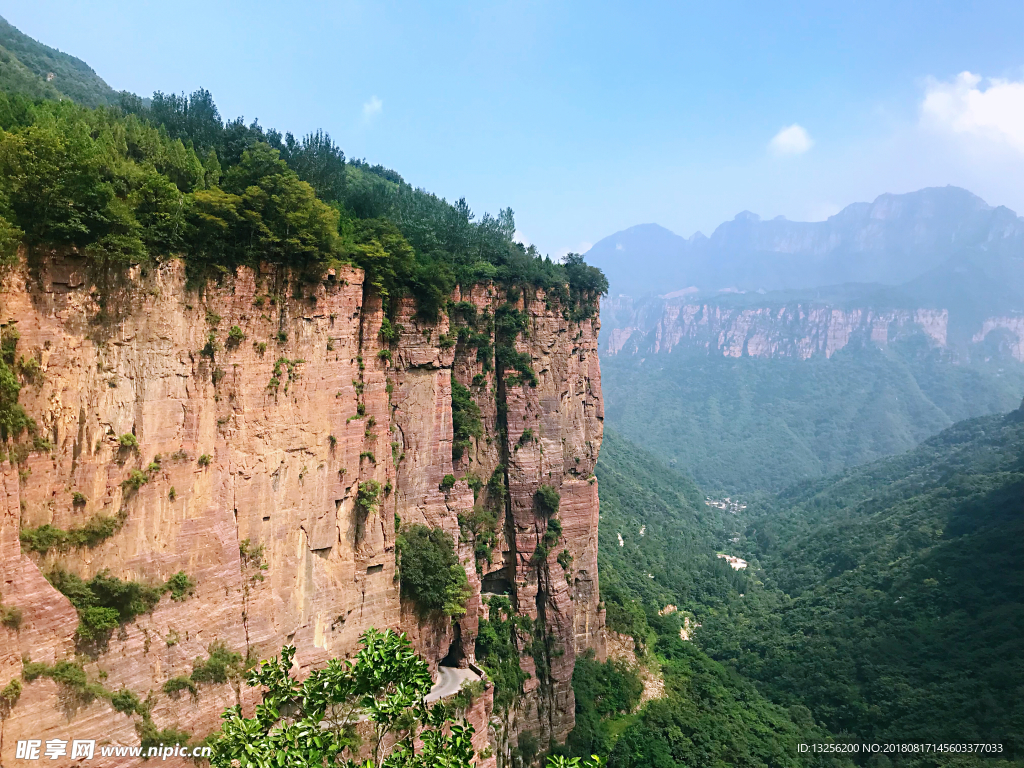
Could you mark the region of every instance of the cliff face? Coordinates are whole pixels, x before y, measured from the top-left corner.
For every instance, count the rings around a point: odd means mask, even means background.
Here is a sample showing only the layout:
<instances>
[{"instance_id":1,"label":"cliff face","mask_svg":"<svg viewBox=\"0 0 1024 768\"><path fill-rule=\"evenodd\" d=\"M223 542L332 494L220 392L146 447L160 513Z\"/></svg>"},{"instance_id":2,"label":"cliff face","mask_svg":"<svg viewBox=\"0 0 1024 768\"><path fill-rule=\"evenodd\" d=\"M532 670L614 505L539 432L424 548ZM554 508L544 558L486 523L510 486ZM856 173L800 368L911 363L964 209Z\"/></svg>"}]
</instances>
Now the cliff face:
<instances>
[{"instance_id":1,"label":"cliff face","mask_svg":"<svg viewBox=\"0 0 1024 768\"><path fill-rule=\"evenodd\" d=\"M1024 361L1024 315L1017 315L1013 316L1003 316L987 318L983 321L982 326L972 338L973 344L986 344L990 341L1019 361Z\"/></svg>"},{"instance_id":2,"label":"cliff face","mask_svg":"<svg viewBox=\"0 0 1024 768\"><path fill-rule=\"evenodd\" d=\"M829 357L853 341L863 341L883 346L910 334L924 334L930 347L949 348L949 313L942 309L897 309L845 308L808 302L794 302L780 305L740 307L688 300L684 297L633 301L629 296L606 300L602 307L606 320L600 348L603 354L653 354L683 350L697 350L729 357L789 358L804 359L821 355ZM1018 316L987 319L970 341L984 355L995 340L1007 354L1024 362L1024 326ZM970 356L975 349L962 350Z\"/></svg>"},{"instance_id":3,"label":"cliff face","mask_svg":"<svg viewBox=\"0 0 1024 768\"><path fill-rule=\"evenodd\" d=\"M216 728L225 706L255 704L253 690L232 683L201 685L198 698L165 696L163 682L189 672L215 641L244 656L272 656L285 644L296 644L301 670L353 653L366 627L407 630L427 660L465 665L473 660L483 588L508 592L517 610L532 617L551 657L544 675L532 674L524 696L488 730L489 704L472 709L480 749L493 737L499 763L522 731L533 731L541 741L564 738L573 725L572 671L576 651L592 646L603 654L603 616L599 609L596 564L598 496L592 473L603 433L596 318L577 321L541 294L514 302L526 315L526 332L515 343L537 372L537 386L509 385L460 340L444 314L437 323L417 322L411 300L398 308L399 337L389 347L381 341L381 302L364 293L361 271L348 268L311 285L244 268L199 292L187 289L183 265L172 261L101 292L75 259L54 257L7 277L0 322L20 333L17 352L40 363L33 383L23 386L20 400L52 447L0 470L0 572L3 604L21 609L19 629L0 628L0 688L23 673L23 659L49 664L78 657L92 683L154 697L153 722L202 736ZM473 590L465 617L423 621L400 601L394 554L396 515L404 524L422 522L453 534ZM81 738L138 745L134 718L115 712L104 698L84 702L47 677L28 683L0 725L0 757L10 762L19 738ZM165 596L153 610L120 627L101 647L76 641L77 612L43 576L57 566L86 579L101 572L154 585L183 570L195 581L194 593L179 602ZM458 521L474 507L473 478L486 482L500 465L506 490L492 561L475 560L473 536ZM19 543L19 530L50 524L66 530L80 527L98 514L122 521L117 532L97 545L41 555ZM453 467L452 371L480 406L482 433ZM563 539L543 558L533 557L546 523L535 510L534 495L542 482L560 490ZM478 287L461 299L492 315L507 298L495 287ZM372 480L382 487L380 504L368 514L356 502L359 483ZM534 674L528 639L521 637L522 667ZM134 469L147 479L136 490L125 484ZM139 448L123 448L118 437L134 434ZM441 481L449 473L460 479L446 491ZM237 324L245 338L229 338L228 329ZM489 503L485 488L476 503Z\"/></svg>"}]
</instances>

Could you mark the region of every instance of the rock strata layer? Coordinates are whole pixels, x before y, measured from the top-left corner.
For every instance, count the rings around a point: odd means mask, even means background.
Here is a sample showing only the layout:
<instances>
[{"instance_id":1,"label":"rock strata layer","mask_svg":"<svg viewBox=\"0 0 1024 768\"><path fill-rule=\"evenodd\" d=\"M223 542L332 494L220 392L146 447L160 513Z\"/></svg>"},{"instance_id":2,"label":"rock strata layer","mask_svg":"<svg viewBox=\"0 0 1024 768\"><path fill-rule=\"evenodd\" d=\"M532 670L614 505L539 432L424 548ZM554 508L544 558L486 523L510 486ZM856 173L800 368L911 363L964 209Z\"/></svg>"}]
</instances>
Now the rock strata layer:
<instances>
[{"instance_id":1,"label":"rock strata layer","mask_svg":"<svg viewBox=\"0 0 1024 768\"><path fill-rule=\"evenodd\" d=\"M951 339L949 313L944 309L887 309L840 307L822 303L806 302L739 307L709 302L696 302L684 296L642 299L620 296L603 301L602 309L605 319L601 342L602 355L640 355L679 352L698 352L736 358L740 357L805 359L821 356L829 357L852 343L868 343L883 347L901 338L920 334L929 348L952 350L958 357L987 357L1000 352L1024 362L1024 316L1003 316L988 318L962 342Z\"/></svg>"}]
</instances>

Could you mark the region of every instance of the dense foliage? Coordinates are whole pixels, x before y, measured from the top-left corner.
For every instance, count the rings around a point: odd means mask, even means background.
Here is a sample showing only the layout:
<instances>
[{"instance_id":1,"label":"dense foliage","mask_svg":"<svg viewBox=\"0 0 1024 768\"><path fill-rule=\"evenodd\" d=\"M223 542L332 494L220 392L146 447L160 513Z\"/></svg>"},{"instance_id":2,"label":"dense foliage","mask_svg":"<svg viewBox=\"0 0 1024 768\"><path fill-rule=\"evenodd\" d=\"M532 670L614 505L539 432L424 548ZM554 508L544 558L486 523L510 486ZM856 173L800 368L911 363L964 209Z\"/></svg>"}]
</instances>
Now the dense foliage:
<instances>
[{"instance_id":1,"label":"dense foliage","mask_svg":"<svg viewBox=\"0 0 1024 768\"><path fill-rule=\"evenodd\" d=\"M520 649L532 642L532 621L528 616L517 614L513 609L507 596L492 596L488 598L488 619L480 619L475 651L476 657L485 668L495 687L494 697L495 707L500 710L506 710L517 701L522 692L523 685L529 677L520 666Z\"/></svg>"},{"instance_id":2,"label":"dense foliage","mask_svg":"<svg viewBox=\"0 0 1024 768\"><path fill-rule=\"evenodd\" d=\"M458 382L453 373L451 378L452 396L452 411L453 433L452 452L453 460L461 459L466 450L471 447L473 439L479 439L483 433L479 407L473 398L469 389Z\"/></svg>"},{"instance_id":3,"label":"dense foliage","mask_svg":"<svg viewBox=\"0 0 1024 768\"><path fill-rule=\"evenodd\" d=\"M574 691L577 697L593 707L594 711L601 716L608 716L632 711L639 702L642 691L642 683L635 672L622 663L613 661L605 664L596 661L592 650L577 659L574 674Z\"/></svg>"},{"instance_id":4,"label":"dense foliage","mask_svg":"<svg viewBox=\"0 0 1024 768\"><path fill-rule=\"evenodd\" d=\"M750 510L745 536L736 546L764 568L764 585L754 584L724 612L705 620L697 639L709 653L754 680L777 702L805 704L834 733L866 741L1003 743L1004 757L1024 761L1024 715L1020 698L1024 685L1024 539L1021 528L1024 493L1024 413L1019 410L1007 416L985 417L959 423L905 455L883 460L824 481L804 484Z\"/></svg>"},{"instance_id":5,"label":"dense foliage","mask_svg":"<svg viewBox=\"0 0 1024 768\"><path fill-rule=\"evenodd\" d=\"M21 386L17 374L16 348L19 336L16 329L5 327L0 330L0 442L5 443L21 436L25 431L34 429L34 424L18 401Z\"/></svg>"},{"instance_id":6,"label":"dense foliage","mask_svg":"<svg viewBox=\"0 0 1024 768\"><path fill-rule=\"evenodd\" d=\"M627 725L632 721L631 714L639 703L643 685L638 673L620 662L610 661L602 663L595 660L593 650L576 658L572 681L575 698L575 726L566 745L566 752L577 755L596 754L608 755L613 745L612 731L621 723Z\"/></svg>"},{"instance_id":7,"label":"dense foliage","mask_svg":"<svg viewBox=\"0 0 1024 768\"><path fill-rule=\"evenodd\" d=\"M138 615L151 612L164 594L170 592L173 599L182 600L194 591L195 583L183 572L173 575L166 583L153 585L130 580L122 580L104 571L87 580L56 566L46 577L54 587L67 597L78 612L79 620L76 636L82 641L102 641L109 637L113 629L121 624L132 621Z\"/></svg>"},{"instance_id":8,"label":"dense foliage","mask_svg":"<svg viewBox=\"0 0 1024 768\"><path fill-rule=\"evenodd\" d=\"M660 463L657 459L610 430L606 434L596 471L601 485L601 525L599 531L599 569L609 628L633 636L642 662L665 680L666 694L635 713L622 711L632 702L636 684L626 677L616 683L626 698L604 698L603 684L624 671L616 666L578 658L576 726L565 747L570 754L608 753L610 766L750 765L757 766L795 766L832 764L798 752L797 744L829 739L803 708L787 709L769 702L747 679L712 659L702 650L679 636L694 618L702 621L733 601L747 586L747 578L715 557L715 548L724 528L717 509L708 507L690 479Z\"/></svg>"},{"instance_id":9,"label":"dense foliage","mask_svg":"<svg viewBox=\"0 0 1024 768\"><path fill-rule=\"evenodd\" d=\"M608 425L673 466L685 467L708 492L748 492L760 489L779 490L797 481L824 476L854 465L908 450L924 439L962 419L1014 409L1024 390L1024 366L1012 359L956 365L917 339L892 345L886 350L845 348L831 357L802 360L696 357L679 353L648 355L641 361L627 354L602 358L602 380Z\"/></svg>"},{"instance_id":10,"label":"dense foliage","mask_svg":"<svg viewBox=\"0 0 1024 768\"><path fill-rule=\"evenodd\" d=\"M317 132L300 139L239 120L223 122L209 92L201 90L187 97L156 93L150 105L137 98L123 95L117 107L88 109L68 101L32 101L20 94L0 97L0 246L22 237L28 246L76 246L101 266L120 266L183 253L195 274L206 274L241 264L280 263L316 279L331 263L353 263L366 269L367 282L387 303L391 297L414 294L424 317L435 317L456 285L488 280L542 288L576 312L592 312L607 286L602 274L574 255L560 265L513 241L515 225L511 209L476 221L464 199L452 204L407 184L397 173L363 163L350 163L326 133Z\"/></svg>"},{"instance_id":11,"label":"dense foliage","mask_svg":"<svg viewBox=\"0 0 1024 768\"><path fill-rule=\"evenodd\" d=\"M402 598L412 601L421 613L441 612L449 616L457 616L465 613L465 605L469 595L468 579L455 551L453 537L442 530L421 525L413 525L401 528L397 536L396 547Z\"/></svg>"},{"instance_id":12,"label":"dense foliage","mask_svg":"<svg viewBox=\"0 0 1024 768\"><path fill-rule=\"evenodd\" d=\"M698 617L728 601L730 593L742 591L747 579L714 556L722 526L718 510L705 506L703 496L690 479L611 430L606 430L596 470L600 485L601 519L599 530L599 567L602 597L606 604L609 627L643 640L647 632L645 612L655 612L670 604L685 607Z\"/></svg>"},{"instance_id":13,"label":"dense foliage","mask_svg":"<svg viewBox=\"0 0 1024 768\"><path fill-rule=\"evenodd\" d=\"M19 532L20 541L26 549L45 555L49 550L65 551L69 549L83 547L95 547L110 537L122 527L126 518L122 513L115 517L99 514L91 516L82 526L65 530L48 523L34 528L22 527Z\"/></svg>"},{"instance_id":14,"label":"dense foliage","mask_svg":"<svg viewBox=\"0 0 1024 768\"><path fill-rule=\"evenodd\" d=\"M224 724L215 745L212 765L221 768L277 768L285 765L297 768L332 766L340 768L437 768L469 768L474 757L472 725L451 719L449 710L442 702L429 707L423 699L433 684L427 663L417 655L405 635L371 629L361 635L362 647L353 661L333 659L324 668L313 671L301 682L291 676L295 647L283 647L281 657L265 661L248 674L248 685L263 688L262 701L251 718L242 717L241 706L230 707L223 715ZM371 730L370 757L365 761L356 758L361 742L355 728L361 719L368 721Z\"/></svg>"},{"instance_id":15,"label":"dense foliage","mask_svg":"<svg viewBox=\"0 0 1024 768\"><path fill-rule=\"evenodd\" d=\"M800 753L798 744L829 741L829 734L815 725L808 710L799 706L784 708L770 702L744 677L713 660L692 643L679 639L679 614L664 617L651 616L652 634L656 641L648 656L648 663L656 663L666 687L665 695L648 703L638 712L630 715L627 707L636 703L637 681L613 661L602 664L584 658L577 660L579 674L574 674L573 683L577 692L576 725L562 751L576 755L594 752L608 754L611 768L673 768L696 765L783 766L847 766L843 761Z\"/></svg>"},{"instance_id":16,"label":"dense foliage","mask_svg":"<svg viewBox=\"0 0 1024 768\"><path fill-rule=\"evenodd\" d=\"M618 768L671 768L695 765L736 765L775 768L783 766L841 766L844 761L799 753L798 746L802 743L826 741L827 733L815 727L807 711L798 707L788 710L770 703L758 693L752 684L708 657L691 643L681 640L678 634L678 615L664 619L655 619L658 640L656 649L660 658L667 689L666 697L650 703L617 741L609 758L609 765Z\"/></svg>"},{"instance_id":17,"label":"dense foliage","mask_svg":"<svg viewBox=\"0 0 1024 768\"><path fill-rule=\"evenodd\" d=\"M1004 744L1000 765L1019 765L1024 657L1024 543L1020 529L1024 479L1022 412L985 418L959 423L911 452L763 498L736 516L707 507L691 482L608 430L597 469L601 484L602 514L599 552L602 594L612 628L632 634L665 678L667 695L632 716L601 716L585 695L578 698L577 726L568 743L573 753L607 752L611 766L707 764L781 765L828 764L796 751L796 743L851 739L860 742L987 742ZM856 758L867 765L968 766L989 764L978 756ZM752 562L748 571L733 571L713 555L719 546ZM695 641L681 641L678 629L691 615L701 626L688 628ZM658 615L669 602L680 610Z\"/></svg>"}]
</instances>

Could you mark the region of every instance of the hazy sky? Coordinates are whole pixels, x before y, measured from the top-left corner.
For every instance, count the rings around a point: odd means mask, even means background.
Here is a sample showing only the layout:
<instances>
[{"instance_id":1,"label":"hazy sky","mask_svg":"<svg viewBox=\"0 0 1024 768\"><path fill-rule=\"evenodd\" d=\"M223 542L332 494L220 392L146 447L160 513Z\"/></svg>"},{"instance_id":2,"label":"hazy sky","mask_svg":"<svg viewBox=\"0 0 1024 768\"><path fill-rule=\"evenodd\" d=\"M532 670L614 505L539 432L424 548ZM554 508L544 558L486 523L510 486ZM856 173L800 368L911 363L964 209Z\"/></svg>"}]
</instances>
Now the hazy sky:
<instances>
[{"instance_id":1,"label":"hazy sky","mask_svg":"<svg viewBox=\"0 0 1024 768\"><path fill-rule=\"evenodd\" d=\"M551 254L584 249L605 235L637 223L657 222L683 235L710 230L743 209L795 219L821 219L851 202L932 185L963 185L990 201L1024 212L1024 2L791 2L787 3L661 2L356 3L192 2L0 0L0 15L36 39L85 59L112 87L147 95L155 91L211 90L224 117L258 117L262 125L301 134L322 126L350 155L391 166L412 183L452 199L465 196L476 213L512 206L522 235Z\"/></svg>"}]
</instances>

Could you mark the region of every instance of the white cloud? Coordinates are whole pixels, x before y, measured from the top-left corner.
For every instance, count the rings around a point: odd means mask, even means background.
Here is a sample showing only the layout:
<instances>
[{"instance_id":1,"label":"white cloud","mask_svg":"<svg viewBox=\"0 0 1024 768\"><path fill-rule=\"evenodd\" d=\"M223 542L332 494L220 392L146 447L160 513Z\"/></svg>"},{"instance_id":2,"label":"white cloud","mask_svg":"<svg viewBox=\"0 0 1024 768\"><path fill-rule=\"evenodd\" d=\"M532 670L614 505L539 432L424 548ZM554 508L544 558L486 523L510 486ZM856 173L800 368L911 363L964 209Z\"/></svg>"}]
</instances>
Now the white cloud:
<instances>
[{"instance_id":1,"label":"white cloud","mask_svg":"<svg viewBox=\"0 0 1024 768\"><path fill-rule=\"evenodd\" d=\"M381 112L383 107L383 102L375 94L367 102L363 104L362 110L363 114L363 119L368 122Z\"/></svg>"},{"instance_id":2,"label":"white cloud","mask_svg":"<svg viewBox=\"0 0 1024 768\"><path fill-rule=\"evenodd\" d=\"M1024 154L1024 82L998 79L986 79L986 87L982 87L983 77L965 70L949 83L929 79L921 109L922 123L945 132L1006 144Z\"/></svg>"},{"instance_id":3,"label":"white cloud","mask_svg":"<svg viewBox=\"0 0 1024 768\"><path fill-rule=\"evenodd\" d=\"M798 124L794 124L780 130L770 141L769 146L774 153L781 155L800 155L810 149L813 143L806 130Z\"/></svg>"},{"instance_id":4,"label":"white cloud","mask_svg":"<svg viewBox=\"0 0 1024 768\"><path fill-rule=\"evenodd\" d=\"M530 239L525 233L518 229L515 229L513 236L513 242L521 243L528 247L532 242Z\"/></svg>"},{"instance_id":5,"label":"white cloud","mask_svg":"<svg viewBox=\"0 0 1024 768\"><path fill-rule=\"evenodd\" d=\"M573 253L584 254L593 247L593 243L586 241L582 241L573 247L560 248L556 253L555 258L556 261L562 262L569 253Z\"/></svg>"}]
</instances>

